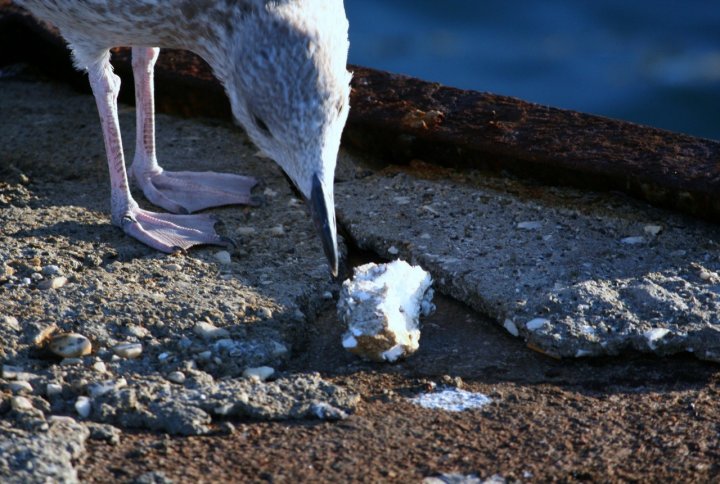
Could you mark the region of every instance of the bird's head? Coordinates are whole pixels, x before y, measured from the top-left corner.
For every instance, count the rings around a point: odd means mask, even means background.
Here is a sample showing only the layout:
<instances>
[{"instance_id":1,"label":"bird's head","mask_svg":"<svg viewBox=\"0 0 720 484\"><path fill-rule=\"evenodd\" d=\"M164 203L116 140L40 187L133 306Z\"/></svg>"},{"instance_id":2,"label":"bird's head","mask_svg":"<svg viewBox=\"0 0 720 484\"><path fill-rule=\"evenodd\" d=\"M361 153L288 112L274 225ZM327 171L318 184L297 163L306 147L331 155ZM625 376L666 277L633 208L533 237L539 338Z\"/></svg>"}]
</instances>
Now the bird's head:
<instances>
[{"instance_id":1,"label":"bird's head","mask_svg":"<svg viewBox=\"0 0 720 484\"><path fill-rule=\"evenodd\" d=\"M341 0L248 0L255 7L247 10L245 19L235 28L232 68L226 72L225 82L234 116L262 152L279 164L308 202L312 216L321 238L333 275L338 275L338 256L333 187L334 174L341 136L348 115L351 74L346 69L348 50L348 24Z\"/></svg>"}]
</instances>

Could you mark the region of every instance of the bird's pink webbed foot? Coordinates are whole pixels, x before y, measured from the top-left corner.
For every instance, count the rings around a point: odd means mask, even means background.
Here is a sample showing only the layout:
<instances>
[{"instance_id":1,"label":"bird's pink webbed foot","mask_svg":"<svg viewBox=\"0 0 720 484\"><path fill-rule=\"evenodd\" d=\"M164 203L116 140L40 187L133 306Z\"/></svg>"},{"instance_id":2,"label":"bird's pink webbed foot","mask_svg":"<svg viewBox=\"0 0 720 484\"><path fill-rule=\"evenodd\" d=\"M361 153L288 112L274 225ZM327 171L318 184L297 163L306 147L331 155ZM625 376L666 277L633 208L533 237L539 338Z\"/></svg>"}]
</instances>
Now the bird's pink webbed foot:
<instances>
[{"instance_id":1,"label":"bird's pink webbed foot","mask_svg":"<svg viewBox=\"0 0 720 484\"><path fill-rule=\"evenodd\" d=\"M211 172L176 172L166 171L158 165L156 154L153 71L160 49L145 47L133 47L132 52L132 63L135 83L137 128L135 157L131 169L132 174L148 199L154 204L174 213L189 213L213 207L240 204L254 204L251 197L251 191L257 182L251 177Z\"/></svg>"},{"instance_id":2,"label":"bird's pink webbed foot","mask_svg":"<svg viewBox=\"0 0 720 484\"><path fill-rule=\"evenodd\" d=\"M214 229L216 221L212 215L183 215L154 213L135 207L126 211L119 223L125 233L153 248L164 252L171 253L180 249L184 250L196 245L210 244L215 245L233 245L230 241L218 235Z\"/></svg>"},{"instance_id":3,"label":"bird's pink webbed foot","mask_svg":"<svg viewBox=\"0 0 720 484\"><path fill-rule=\"evenodd\" d=\"M116 103L121 81L112 71L109 61L109 51L103 57L87 63L90 82L99 111L107 155L111 186L111 216L113 224L122 228L125 233L154 248L166 252L170 252L203 244L228 245L228 241L217 234L214 229L215 220L210 215L185 215L159 214L140 209L130 193L126 171Z\"/></svg>"},{"instance_id":4,"label":"bird's pink webbed foot","mask_svg":"<svg viewBox=\"0 0 720 484\"><path fill-rule=\"evenodd\" d=\"M137 156L132 168L132 172L138 184L147 198L154 204L174 213L190 213L214 207L239 204L248 205L255 205L251 192L252 188L257 184L257 180L251 177L222 173L181 171L177 172L158 170L156 164L153 171L145 171L150 165L140 162Z\"/></svg>"}]
</instances>

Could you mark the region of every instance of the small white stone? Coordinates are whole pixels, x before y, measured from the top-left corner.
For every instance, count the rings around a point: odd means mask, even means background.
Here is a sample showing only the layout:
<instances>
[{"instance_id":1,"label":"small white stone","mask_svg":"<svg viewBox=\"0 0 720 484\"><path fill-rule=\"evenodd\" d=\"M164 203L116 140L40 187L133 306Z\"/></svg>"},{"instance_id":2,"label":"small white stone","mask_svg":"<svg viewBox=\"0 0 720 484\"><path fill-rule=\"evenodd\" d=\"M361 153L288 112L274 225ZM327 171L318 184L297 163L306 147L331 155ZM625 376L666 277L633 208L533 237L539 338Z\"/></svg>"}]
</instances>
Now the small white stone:
<instances>
[{"instance_id":1,"label":"small white stone","mask_svg":"<svg viewBox=\"0 0 720 484\"><path fill-rule=\"evenodd\" d=\"M26 393L32 393L33 389L32 385L26 381L15 381L8 384L8 388L11 392L15 394Z\"/></svg>"},{"instance_id":2,"label":"small white stone","mask_svg":"<svg viewBox=\"0 0 720 484\"><path fill-rule=\"evenodd\" d=\"M194 330L195 334L205 339L215 339L226 338L230 336L230 334L228 330L224 328L219 328L210 323L206 322L199 322L195 325Z\"/></svg>"},{"instance_id":3,"label":"small white stone","mask_svg":"<svg viewBox=\"0 0 720 484\"><path fill-rule=\"evenodd\" d=\"M21 328L18 320L16 317L12 316L5 315L5 316L0 317L0 325L11 329L18 332Z\"/></svg>"},{"instance_id":4,"label":"small white stone","mask_svg":"<svg viewBox=\"0 0 720 484\"><path fill-rule=\"evenodd\" d=\"M33 405L31 400L26 397L22 396L13 396L11 399L11 406L13 410L20 411L27 411L33 409Z\"/></svg>"},{"instance_id":5,"label":"small white stone","mask_svg":"<svg viewBox=\"0 0 720 484\"><path fill-rule=\"evenodd\" d=\"M182 384L185 382L186 378L185 374L183 372L179 371L173 371L167 375L167 379L172 382L178 384Z\"/></svg>"},{"instance_id":6,"label":"small white stone","mask_svg":"<svg viewBox=\"0 0 720 484\"><path fill-rule=\"evenodd\" d=\"M655 350L657 347L656 343L662 339L671 332L670 330L665 328L655 328L650 330L649 330L644 333L644 337L647 339L649 348Z\"/></svg>"},{"instance_id":7,"label":"small white stone","mask_svg":"<svg viewBox=\"0 0 720 484\"><path fill-rule=\"evenodd\" d=\"M663 227L659 225L646 225L643 230L646 234L654 237L658 235L663 229Z\"/></svg>"},{"instance_id":8,"label":"small white stone","mask_svg":"<svg viewBox=\"0 0 720 484\"><path fill-rule=\"evenodd\" d=\"M399 254L399 250L397 247L393 246L392 246L388 248L388 253L392 255L397 255Z\"/></svg>"},{"instance_id":9,"label":"small white stone","mask_svg":"<svg viewBox=\"0 0 720 484\"><path fill-rule=\"evenodd\" d=\"M323 294L323 298L327 300L331 300L333 299L333 295L332 292L328 291L325 291Z\"/></svg>"},{"instance_id":10,"label":"small white stone","mask_svg":"<svg viewBox=\"0 0 720 484\"><path fill-rule=\"evenodd\" d=\"M41 271L43 275L48 276L57 275L61 273L61 272L60 268L56 265L45 265L47 266L43 267Z\"/></svg>"},{"instance_id":11,"label":"small white stone","mask_svg":"<svg viewBox=\"0 0 720 484\"><path fill-rule=\"evenodd\" d=\"M169 264L167 264L163 266L163 270L164 269L170 272L176 272L181 270L183 268L179 264L173 263Z\"/></svg>"},{"instance_id":12,"label":"small white stone","mask_svg":"<svg viewBox=\"0 0 720 484\"><path fill-rule=\"evenodd\" d=\"M91 403L89 398L85 396L79 396L76 401L74 405L75 410L81 418L87 418L90 414L92 408Z\"/></svg>"},{"instance_id":13,"label":"small white stone","mask_svg":"<svg viewBox=\"0 0 720 484\"><path fill-rule=\"evenodd\" d=\"M84 361L80 358L73 357L71 358L63 358L60 363L61 366L67 366L82 365Z\"/></svg>"},{"instance_id":14,"label":"small white stone","mask_svg":"<svg viewBox=\"0 0 720 484\"><path fill-rule=\"evenodd\" d=\"M105 373L107 370L106 364L102 361L97 361L92 365L92 369L99 373Z\"/></svg>"},{"instance_id":15,"label":"small white stone","mask_svg":"<svg viewBox=\"0 0 720 484\"><path fill-rule=\"evenodd\" d=\"M645 243L646 239L644 237L640 236L631 236L633 237L628 237L621 239L621 243L629 245L636 245Z\"/></svg>"},{"instance_id":16,"label":"small white stone","mask_svg":"<svg viewBox=\"0 0 720 484\"><path fill-rule=\"evenodd\" d=\"M267 320L272 318L273 317L273 313L271 309L266 307L263 307L258 310L258 316L259 316L263 319Z\"/></svg>"},{"instance_id":17,"label":"small white stone","mask_svg":"<svg viewBox=\"0 0 720 484\"><path fill-rule=\"evenodd\" d=\"M547 319L543 318L536 318L529 321L526 324L526 328L530 331L534 331L538 330L542 328L551 322Z\"/></svg>"},{"instance_id":18,"label":"small white stone","mask_svg":"<svg viewBox=\"0 0 720 484\"><path fill-rule=\"evenodd\" d=\"M63 358L75 358L90 354L92 351L92 346L90 340L81 334L75 333L64 333L53 336L50 341L48 347L52 353Z\"/></svg>"},{"instance_id":19,"label":"small white stone","mask_svg":"<svg viewBox=\"0 0 720 484\"><path fill-rule=\"evenodd\" d=\"M236 235L245 236L253 235L257 233L257 230L253 227L240 227L235 230Z\"/></svg>"},{"instance_id":20,"label":"small white stone","mask_svg":"<svg viewBox=\"0 0 720 484\"><path fill-rule=\"evenodd\" d=\"M123 343L115 346L112 349L113 352L120 357L124 358L131 359L139 357L142 353L143 349L142 344L138 343Z\"/></svg>"},{"instance_id":21,"label":"small white stone","mask_svg":"<svg viewBox=\"0 0 720 484\"><path fill-rule=\"evenodd\" d=\"M219 262L224 265L229 265L231 262L231 256L229 252L227 251L219 251L214 254L214 258Z\"/></svg>"},{"instance_id":22,"label":"small white stone","mask_svg":"<svg viewBox=\"0 0 720 484\"><path fill-rule=\"evenodd\" d=\"M263 193L264 195L269 197L273 197L277 196L277 192L269 187L267 187L264 191Z\"/></svg>"},{"instance_id":23,"label":"small white stone","mask_svg":"<svg viewBox=\"0 0 720 484\"><path fill-rule=\"evenodd\" d=\"M63 388L60 384L54 383L49 383L46 385L46 389L45 393L47 397L51 397L56 396L62 394Z\"/></svg>"},{"instance_id":24,"label":"small white stone","mask_svg":"<svg viewBox=\"0 0 720 484\"><path fill-rule=\"evenodd\" d=\"M271 228L268 230L269 234L277 237L282 236L285 234L285 230L283 226L282 225L278 225L276 226Z\"/></svg>"},{"instance_id":25,"label":"small white stone","mask_svg":"<svg viewBox=\"0 0 720 484\"><path fill-rule=\"evenodd\" d=\"M264 366L253 368L248 368L243 371L243 376L246 378L251 379L255 381L265 381L273 375L275 371L272 367Z\"/></svg>"},{"instance_id":26,"label":"small white stone","mask_svg":"<svg viewBox=\"0 0 720 484\"><path fill-rule=\"evenodd\" d=\"M44 290L53 289L58 289L66 285L68 281L67 277L61 276L41 281L38 285L39 288Z\"/></svg>"},{"instance_id":27,"label":"small white stone","mask_svg":"<svg viewBox=\"0 0 720 484\"><path fill-rule=\"evenodd\" d=\"M512 336L517 337L519 336L519 331L517 327L513 321L507 318L504 322L504 327Z\"/></svg>"},{"instance_id":28,"label":"small white stone","mask_svg":"<svg viewBox=\"0 0 720 484\"><path fill-rule=\"evenodd\" d=\"M163 361L167 360L170 356L171 355L167 352L163 352L157 357L159 361Z\"/></svg>"},{"instance_id":29,"label":"small white stone","mask_svg":"<svg viewBox=\"0 0 720 484\"><path fill-rule=\"evenodd\" d=\"M132 324L126 327L126 332L130 335L134 336L141 339L147 337L150 333L148 329L142 326Z\"/></svg>"},{"instance_id":30,"label":"small white stone","mask_svg":"<svg viewBox=\"0 0 720 484\"><path fill-rule=\"evenodd\" d=\"M519 229L528 230L536 230L541 228L542 227L542 223L538 221L524 221L517 224L517 228Z\"/></svg>"}]
</instances>

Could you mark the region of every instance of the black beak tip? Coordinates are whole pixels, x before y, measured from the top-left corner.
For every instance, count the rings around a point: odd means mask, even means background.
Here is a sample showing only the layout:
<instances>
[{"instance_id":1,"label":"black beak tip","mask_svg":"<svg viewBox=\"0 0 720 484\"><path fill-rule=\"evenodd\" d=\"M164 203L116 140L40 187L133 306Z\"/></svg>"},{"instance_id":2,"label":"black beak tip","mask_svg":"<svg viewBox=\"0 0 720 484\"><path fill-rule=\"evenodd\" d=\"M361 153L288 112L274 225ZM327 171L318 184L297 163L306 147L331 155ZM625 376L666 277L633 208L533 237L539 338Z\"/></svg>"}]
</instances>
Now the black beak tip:
<instances>
[{"instance_id":1,"label":"black beak tip","mask_svg":"<svg viewBox=\"0 0 720 484\"><path fill-rule=\"evenodd\" d=\"M315 226L319 233L322 243L324 251L329 263L331 272L333 277L337 278L339 271L339 259L337 246L336 223L335 218L334 205L328 205L324 184L315 173L312 180L312 187L311 196L309 201L310 209Z\"/></svg>"}]
</instances>

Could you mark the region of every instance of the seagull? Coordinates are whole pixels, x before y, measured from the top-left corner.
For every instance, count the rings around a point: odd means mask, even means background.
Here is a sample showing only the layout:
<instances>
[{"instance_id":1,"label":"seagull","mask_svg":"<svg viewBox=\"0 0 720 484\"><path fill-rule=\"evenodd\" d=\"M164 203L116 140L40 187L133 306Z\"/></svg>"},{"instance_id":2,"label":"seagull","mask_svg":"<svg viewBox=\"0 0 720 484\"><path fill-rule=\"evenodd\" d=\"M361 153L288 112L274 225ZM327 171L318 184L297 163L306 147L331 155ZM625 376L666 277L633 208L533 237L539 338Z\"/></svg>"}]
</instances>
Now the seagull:
<instances>
[{"instance_id":1,"label":"seagull","mask_svg":"<svg viewBox=\"0 0 720 484\"><path fill-rule=\"evenodd\" d=\"M165 171L156 157L153 69L161 47L190 50L206 60L226 90L234 117L262 153L280 166L307 201L333 275L338 276L338 257L333 182L341 135L348 116L351 74L346 69L349 45L348 24L342 0L14 0L38 18L55 25L69 44L76 68L87 72L100 117L111 181L111 222L138 240L160 251L171 252L201 244L223 245L227 242L214 231L215 220L209 215L191 213L211 207L252 203L251 191L257 180L250 177L213 172ZM136 149L129 172L150 202L172 213L158 213L141 209L130 193L117 109L120 78L114 74L110 62L110 48L130 46L136 96Z\"/></svg>"}]
</instances>

